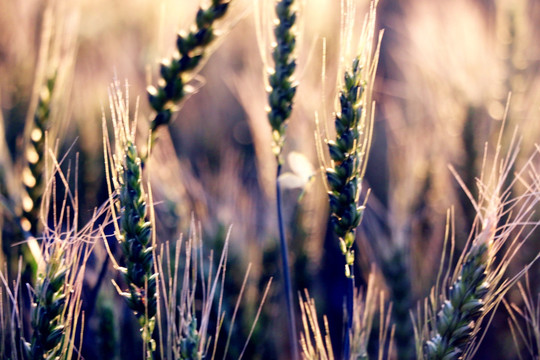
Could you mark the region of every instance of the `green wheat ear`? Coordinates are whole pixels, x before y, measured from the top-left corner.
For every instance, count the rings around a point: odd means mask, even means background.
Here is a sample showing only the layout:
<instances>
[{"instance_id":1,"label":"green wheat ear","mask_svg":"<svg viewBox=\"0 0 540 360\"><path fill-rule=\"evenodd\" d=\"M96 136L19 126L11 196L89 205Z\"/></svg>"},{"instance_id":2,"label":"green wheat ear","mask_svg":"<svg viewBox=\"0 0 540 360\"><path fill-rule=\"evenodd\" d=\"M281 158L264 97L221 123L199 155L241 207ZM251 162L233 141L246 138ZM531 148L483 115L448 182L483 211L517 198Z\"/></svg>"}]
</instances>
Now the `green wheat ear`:
<instances>
[{"instance_id":1,"label":"green wheat ear","mask_svg":"<svg viewBox=\"0 0 540 360\"><path fill-rule=\"evenodd\" d=\"M361 221L365 205L359 204L362 182L366 167L372 138L373 124L372 97L372 92L378 60L382 32L379 33L379 38L375 40L375 25L377 1L371 1L369 12L365 19L358 45L354 47L350 44L354 31L354 3L350 0L343 3L348 9L342 13L342 43L341 63L345 70L338 73L342 76L338 97L338 109L334 115L335 140L326 140L331 161L329 165L325 164L324 155L320 155L326 169L325 178L329 201L331 227L338 238L340 248L345 260L344 272L347 279L346 308L346 329L343 342L343 359L349 359L351 355L351 343L353 334L354 296L355 287L354 272L354 264L355 256L353 248L355 240L355 232ZM319 154L323 153L321 143L319 143Z\"/></svg>"},{"instance_id":2,"label":"green wheat ear","mask_svg":"<svg viewBox=\"0 0 540 360\"><path fill-rule=\"evenodd\" d=\"M185 85L193 75L193 71L198 67L205 54L205 50L216 37L216 33L213 26L215 22L226 14L231 0L212 0L211 5L206 9L200 8L197 13L195 24L188 33L179 32L177 36L176 51L172 58L163 60L160 66L160 79L156 87L151 86L147 89L149 104L157 112L151 122L152 139L156 137L155 132L160 126L168 124L171 120L172 114L178 109L177 105L183 99L187 92Z\"/></svg>"},{"instance_id":3,"label":"green wheat ear","mask_svg":"<svg viewBox=\"0 0 540 360\"><path fill-rule=\"evenodd\" d=\"M33 119L32 127L27 147L25 153L26 162L27 166L24 170L22 180L25 192L23 196L22 203L23 216L22 221L22 226L24 230L35 236L39 233L39 213L43 197L44 185L43 181L45 168L44 153L45 155L45 133L48 129L50 125L50 105L56 79L56 74L48 78L45 85L43 85L39 94L38 103Z\"/></svg>"},{"instance_id":4,"label":"green wheat ear","mask_svg":"<svg viewBox=\"0 0 540 360\"><path fill-rule=\"evenodd\" d=\"M429 360L466 359L472 358L477 348L477 340L481 341L483 337L479 335L484 319L488 324L487 315L498 307L506 292L524 275L530 264L517 274L510 277L506 274L509 265L517 251L527 239L530 234L522 234L522 227L530 224L530 209L536 206L539 198L531 186L528 193L515 197L511 197L513 182L508 177L515 172L514 162L517 156L518 148L516 144L511 144L506 157L502 158L500 154L501 147L499 142L493 160L493 167L486 182L481 177L478 181L479 199L475 200L471 198L477 213L474 226L480 229L467 246L465 252L461 257L451 279L448 274L442 278L447 285L446 290L441 290L438 282L430 298L427 308L427 316L422 329L417 328L416 333L422 334L422 338L417 337L417 351L419 356ZM521 173L528 171L528 164L516 172ZM488 173L484 167L481 174ZM534 181L538 180L533 176Z\"/></svg>"},{"instance_id":5,"label":"green wheat ear","mask_svg":"<svg viewBox=\"0 0 540 360\"><path fill-rule=\"evenodd\" d=\"M31 316L31 325L34 330L30 343L25 343L25 353L27 359L54 359L61 354L62 346L61 346L65 333L65 326L63 318L64 309L66 304L66 276L69 270L66 265L65 254L61 247L53 245L50 256L47 260L44 273L39 274L33 297Z\"/></svg>"},{"instance_id":6,"label":"green wheat ear","mask_svg":"<svg viewBox=\"0 0 540 360\"><path fill-rule=\"evenodd\" d=\"M334 230L340 241L340 248L345 257L346 263L346 277L352 276L351 267L354 262L354 252L352 248L355 240L355 229L359 224L362 217L363 207L358 205L364 169L363 165L367 156L365 143L370 141L370 129L366 127L364 110L365 102L365 84L359 58L355 58L349 71L345 71L343 87L339 94L340 112L335 115L336 141L328 140L328 147L333 166L327 169L326 173L329 190L328 194L330 202L331 220Z\"/></svg>"},{"instance_id":7,"label":"green wheat ear","mask_svg":"<svg viewBox=\"0 0 540 360\"><path fill-rule=\"evenodd\" d=\"M484 243L473 245L461 268L459 278L450 286L448 297L444 302L437 316L436 331L434 336L425 343L425 358L431 360L456 359L460 357L463 352L463 346L469 342L476 322L484 312L485 297L489 290L489 285L486 281L488 258L488 246Z\"/></svg>"},{"instance_id":8,"label":"green wheat ear","mask_svg":"<svg viewBox=\"0 0 540 360\"><path fill-rule=\"evenodd\" d=\"M147 215L145 195L142 186L141 161L138 156L136 146L129 140L126 145L119 191L120 222L121 234L118 238L121 243L123 252L126 258L126 268L121 269L130 291L123 294L129 306L137 315L141 329L143 340L150 345L148 351L151 359L151 352L156 348L152 339L157 309L156 284L157 273L154 273L153 247L151 241L151 225L147 220Z\"/></svg>"},{"instance_id":9,"label":"green wheat ear","mask_svg":"<svg viewBox=\"0 0 540 360\"><path fill-rule=\"evenodd\" d=\"M283 147L287 123L292 111L293 99L296 92L296 86L293 82L293 74L296 67L296 58L292 55L296 45L296 37L293 33L292 29L296 20L296 14L293 10L293 0L283 0L276 4L276 13L278 21L274 29L276 43L273 49L272 54L274 62L274 68L269 75L269 82L271 89L268 96L269 108L268 117L272 130L272 134L273 144L272 149L274 154L280 163L282 161L280 157Z\"/></svg>"},{"instance_id":10,"label":"green wheat ear","mask_svg":"<svg viewBox=\"0 0 540 360\"><path fill-rule=\"evenodd\" d=\"M142 172L141 161L134 140L135 134L129 118L129 105L128 98L124 99L118 84L114 84L111 88L110 96L111 110L115 132L116 151L113 157L113 181L117 198L111 193L111 200L119 216L116 232L117 239L120 243L125 259L126 267L117 267L123 274L128 287L128 291L122 291L118 288L119 292L126 300L128 305L138 318L142 337L146 350L146 358L151 359L156 346L152 336L155 327L157 308L157 293L156 284L158 274L155 272L153 246L151 237L152 227L148 219L146 197L142 183Z\"/></svg>"}]
</instances>

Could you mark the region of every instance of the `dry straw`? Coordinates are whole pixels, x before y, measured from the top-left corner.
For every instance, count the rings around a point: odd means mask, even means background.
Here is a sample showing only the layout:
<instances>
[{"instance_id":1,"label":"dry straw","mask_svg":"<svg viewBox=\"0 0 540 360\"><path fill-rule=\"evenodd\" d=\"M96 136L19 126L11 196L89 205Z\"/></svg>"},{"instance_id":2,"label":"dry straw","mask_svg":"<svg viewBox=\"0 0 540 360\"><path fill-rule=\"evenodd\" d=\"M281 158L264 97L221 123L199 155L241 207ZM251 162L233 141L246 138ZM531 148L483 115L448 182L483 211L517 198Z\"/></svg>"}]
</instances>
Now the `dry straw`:
<instances>
[{"instance_id":1,"label":"dry straw","mask_svg":"<svg viewBox=\"0 0 540 360\"><path fill-rule=\"evenodd\" d=\"M510 328L516 349L520 360L524 360L520 350L521 344L523 344L528 354L534 359L540 359L540 294L537 294L536 299L533 295L531 285L529 273L526 273L524 285L522 282L518 283L518 289L524 306L519 306L515 303L510 304L506 301L503 302L509 314L508 324Z\"/></svg>"},{"instance_id":2,"label":"dry straw","mask_svg":"<svg viewBox=\"0 0 540 360\"><path fill-rule=\"evenodd\" d=\"M374 322L377 316L379 320L378 329L378 349L377 358L381 360L389 357L392 352L393 338L395 329L391 322L392 307L386 304L384 292L377 288L377 279L373 273L368 277L367 289L356 289L354 300L354 322L351 331L351 351L349 357L343 357L346 359L365 360L369 359L368 348L370 344L374 344L372 336ZM300 302L301 308L303 331L300 338L303 360L331 360L335 358L332 348L327 317L323 318L323 329L319 323L315 303L306 290L305 299Z\"/></svg>"},{"instance_id":3,"label":"dry straw","mask_svg":"<svg viewBox=\"0 0 540 360\"><path fill-rule=\"evenodd\" d=\"M181 238L175 242L162 244L157 259L157 266L161 275L159 283L161 291L162 312L161 316L164 321L165 328L160 328L159 336L161 357L165 359L180 359L193 360L211 358L217 358L218 343L226 315L223 309L224 284L225 280L230 238L230 228L225 239L223 250L216 266L214 262L213 252L210 254L207 268L204 259L201 226L192 221L187 242ZM229 335L226 341L223 357L225 360L232 337L232 332L250 273L251 265L246 272L229 325ZM268 282L249 334L239 358L242 358L255 327L272 281ZM217 325L214 333L210 332L210 325L213 320ZM217 314L217 319L210 318Z\"/></svg>"}]
</instances>

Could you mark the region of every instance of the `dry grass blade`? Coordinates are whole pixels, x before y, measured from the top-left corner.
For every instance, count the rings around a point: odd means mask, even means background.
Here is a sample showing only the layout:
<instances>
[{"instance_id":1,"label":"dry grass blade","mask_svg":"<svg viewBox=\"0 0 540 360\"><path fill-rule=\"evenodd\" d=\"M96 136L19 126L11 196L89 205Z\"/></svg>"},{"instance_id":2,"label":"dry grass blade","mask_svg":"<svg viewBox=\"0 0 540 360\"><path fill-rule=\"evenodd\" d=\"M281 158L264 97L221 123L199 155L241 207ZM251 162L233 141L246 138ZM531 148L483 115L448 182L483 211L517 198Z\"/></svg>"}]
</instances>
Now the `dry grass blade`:
<instances>
[{"instance_id":1,"label":"dry grass blade","mask_svg":"<svg viewBox=\"0 0 540 360\"><path fill-rule=\"evenodd\" d=\"M163 345L161 349L163 358L170 359L194 359L213 358L217 357L216 348L225 314L222 310L222 301L230 234L227 235L222 253L216 266L213 262L213 254L210 255L207 270L203 261L203 251L200 226L196 227L195 222L192 222L190 235L185 243L181 238L173 244L166 244L161 247L160 254L157 258L157 266L161 275L160 279L161 297L164 309L163 318L165 322L165 334L161 334ZM231 320L229 329L231 335L249 273L248 268ZM211 323L217 321L214 337L210 336ZM229 343L231 339L229 334L222 357L226 357ZM216 307L215 299L219 291L219 300ZM217 319L210 318L217 314ZM265 303L263 298L260 307ZM258 314L253 325L257 322Z\"/></svg>"},{"instance_id":2,"label":"dry grass blade","mask_svg":"<svg viewBox=\"0 0 540 360\"><path fill-rule=\"evenodd\" d=\"M372 334L374 318L379 317L378 347L377 358L381 360L392 356L393 337L395 329L391 322L392 306L386 304L384 293L378 289L376 277L373 272L369 275L367 289L355 289L353 324L351 331L351 354L345 359L365 360L369 359L368 348ZM324 329L320 326L314 300L306 289L305 298L300 301L303 330L301 334L300 341L302 352L302 358L306 360L333 360L334 358L326 315L323 319Z\"/></svg>"},{"instance_id":3,"label":"dry grass blade","mask_svg":"<svg viewBox=\"0 0 540 360\"><path fill-rule=\"evenodd\" d=\"M303 329L300 336L300 342L302 353L302 359L309 360L333 360L334 356L327 324L327 320L324 316L324 322L325 326L323 331L319 324L317 312L314 299L310 297L309 292L305 289L305 300L301 299L300 304Z\"/></svg>"},{"instance_id":4,"label":"dry grass blade","mask_svg":"<svg viewBox=\"0 0 540 360\"><path fill-rule=\"evenodd\" d=\"M521 308L514 303L510 304L506 301L503 302L510 316L508 323L512 331L514 341L519 358L523 359L520 349L520 344L524 345L529 355L535 360L540 359L540 296L537 296L536 301L531 291L531 287L529 273L525 275L525 285L520 282L518 286L523 304Z\"/></svg>"}]
</instances>

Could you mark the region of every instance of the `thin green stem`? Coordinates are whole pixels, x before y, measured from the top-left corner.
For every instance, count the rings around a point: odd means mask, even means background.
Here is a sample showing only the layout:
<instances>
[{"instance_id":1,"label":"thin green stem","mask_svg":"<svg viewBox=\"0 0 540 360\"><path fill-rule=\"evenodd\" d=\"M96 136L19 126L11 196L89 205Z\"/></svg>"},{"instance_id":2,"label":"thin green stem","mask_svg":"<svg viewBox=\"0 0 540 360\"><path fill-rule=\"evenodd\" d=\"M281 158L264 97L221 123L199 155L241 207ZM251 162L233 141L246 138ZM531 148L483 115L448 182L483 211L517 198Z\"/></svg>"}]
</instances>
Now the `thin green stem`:
<instances>
[{"instance_id":1,"label":"thin green stem","mask_svg":"<svg viewBox=\"0 0 540 360\"><path fill-rule=\"evenodd\" d=\"M284 290L286 297L289 330L291 342L291 349L294 360L298 360L298 356L299 352L296 326L295 313L293 303L293 297L290 273L289 268L288 251L285 236L285 230L284 226L281 196L281 188L279 180L279 177L281 173L282 164L278 163L276 179L277 214L278 214L279 231L280 239L280 249L282 262Z\"/></svg>"},{"instance_id":2,"label":"thin green stem","mask_svg":"<svg viewBox=\"0 0 540 360\"><path fill-rule=\"evenodd\" d=\"M343 360L349 360L351 351L351 344L353 322L354 308L354 287L355 283L354 278L354 270L353 266L350 266L350 276L347 277L347 291L346 296L347 318L346 331L344 336L343 349Z\"/></svg>"}]
</instances>

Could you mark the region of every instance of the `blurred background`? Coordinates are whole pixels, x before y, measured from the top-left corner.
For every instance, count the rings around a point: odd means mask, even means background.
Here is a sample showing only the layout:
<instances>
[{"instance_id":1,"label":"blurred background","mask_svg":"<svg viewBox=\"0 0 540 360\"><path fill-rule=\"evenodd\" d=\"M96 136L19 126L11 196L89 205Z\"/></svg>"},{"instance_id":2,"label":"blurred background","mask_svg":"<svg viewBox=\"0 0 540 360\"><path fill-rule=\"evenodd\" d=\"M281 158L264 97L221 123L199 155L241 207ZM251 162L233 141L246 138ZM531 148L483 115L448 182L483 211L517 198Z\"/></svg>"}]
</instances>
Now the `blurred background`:
<instances>
[{"instance_id":1,"label":"blurred background","mask_svg":"<svg viewBox=\"0 0 540 360\"><path fill-rule=\"evenodd\" d=\"M448 210L453 207L457 251L464 247L476 213L448 166L452 166L475 196L486 140L495 145L507 109L502 147L509 148L515 130L521 139L521 151L515 168L519 168L531 157L540 134L540 26L540 2L533 0L379 0L378 27L385 30L374 93L376 104L374 139L363 189L372 189L357 242L358 285L363 284L371 266L375 263L381 286L395 303L396 322L409 320L408 309L429 294L439 268ZM224 304L233 309L248 263L254 264L247 290L229 357L233 359L241 351L267 280L273 276L275 281L245 357L251 359L278 359L286 342L286 314L281 293L274 181L276 166L270 147L271 136L266 117L266 58L260 54L271 46L258 40L257 33L270 31L254 13L254 0L235 0L230 13L217 25L222 35L192 85L197 91L185 101L169 129L162 129L146 171L154 199L159 241L171 241L188 232L192 217L202 224L205 248L220 249L228 229L232 225L230 256ZM51 68L57 67L60 84L54 94L54 133L58 138L58 154L74 160L78 154L78 189L81 221L88 220L95 208L108 200L103 158L102 117L110 118L107 90L112 80L127 81L133 110L138 102L139 147L144 150L151 112L146 99L146 86L157 81L159 61L173 54L177 30L190 28L199 5L199 1L167 0L79 0L75 1L3 0L0 4L0 114L3 119L1 154L3 185L11 195L19 192L21 140L27 115L35 106L37 90ZM344 278L342 256L336 242L327 232L328 208L315 142L316 118L331 125L339 79L341 4L335 0L305 0L300 11L297 80L299 84L295 107L288 127L285 151L285 214L295 290L309 289L321 314L328 314L333 343L341 344ZM107 252L98 244L90 262L83 304L96 303L86 323L83 357L90 359L108 349L111 358L128 358L139 345L133 318L118 298L107 274L96 299L91 300ZM495 317L476 358L515 359L517 352L528 353L521 343L517 350L508 331L507 315L502 308ZM520 270L540 251L540 243L533 236L510 266L513 273ZM410 347L412 326L397 329L395 339L399 348ZM45 61L38 61L46 28L53 40ZM370 4L357 0L356 9L359 28ZM533 294L539 290L537 265L531 271ZM519 293L509 292L509 300L521 304ZM513 193L518 194L524 189L516 186ZM265 9L261 18L272 16ZM106 342L121 339L116 345Z\"/></svg>"}]
</instances>

